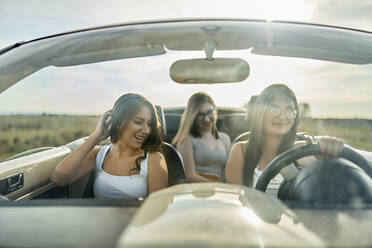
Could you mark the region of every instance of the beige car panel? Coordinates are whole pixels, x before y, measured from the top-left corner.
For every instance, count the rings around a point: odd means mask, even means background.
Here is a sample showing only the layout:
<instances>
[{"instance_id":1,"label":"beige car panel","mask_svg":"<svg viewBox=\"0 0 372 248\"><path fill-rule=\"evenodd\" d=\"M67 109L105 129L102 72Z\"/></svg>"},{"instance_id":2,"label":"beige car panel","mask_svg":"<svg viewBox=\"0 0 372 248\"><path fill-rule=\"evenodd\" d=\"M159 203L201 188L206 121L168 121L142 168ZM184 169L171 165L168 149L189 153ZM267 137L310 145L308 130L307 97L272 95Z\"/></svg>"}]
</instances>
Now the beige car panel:
<instances>
[{"instance_id":1,"label":"beige car panel","mask_svg":"<svg viewBox=\"0 0 372 248\"><path fill-rule=\"evenodd\" d=\"M49 206L15 207L0 207L0 247L36 247L40 248L63 247L95 247L99 248L108 247L114 247L116 241L136 211L138 207L108 206L65 206L47 205Z\"/></svg>"},{"instance_id":2,"label":"beige car panel","mask_svg":"<svg viewBox=\"0 0 372 248\"><path fill-rule=\"evenodd\" d=\"M84 137L60 147L47 150L0 163L0 180L23 173L24 181L23 187L6 195L10 200L29 200L57 186L51 183L49 178L56 165L67 155L78 147L85 141L87 137ZM86 188L88 180L91 174L87 175L88 176L83 177L69 185L69 198L83 198ZM101 141L101 145L110 143L109 139Z\"/></svg>"},{"instance_id":3,"label":"beige car panel","mask_svg":"<svg viewBox=\"0 0 372 248\"><path fill-rule=\"evenodd\" d=\"M277 200L259 191L241 186L219 183L195 183L186 185L178 185L151 195L143 204L119 240L117 247L186 247L191 244L201 248L206 241L212 247L293 247L299 244L308 247L324 247L324 242L311 231L306 228L303 223L299 222L297 215Z\"/></svg>"},{"instance_id":4,"label":"beige car panel","mask_svg":"<svg viewBox=\"0 0 372 248\"><path fill-rule=\"evenodd\" d=\"M0 163L0 180L23 172L24 182L23 187L6 195L11 200L30 199L38 195L53 187L50 181L50 175L59 161L63 159L63 158L72 151L67 147L59 147L55 148L12 160Z\"/></svg>"}]
</instances>

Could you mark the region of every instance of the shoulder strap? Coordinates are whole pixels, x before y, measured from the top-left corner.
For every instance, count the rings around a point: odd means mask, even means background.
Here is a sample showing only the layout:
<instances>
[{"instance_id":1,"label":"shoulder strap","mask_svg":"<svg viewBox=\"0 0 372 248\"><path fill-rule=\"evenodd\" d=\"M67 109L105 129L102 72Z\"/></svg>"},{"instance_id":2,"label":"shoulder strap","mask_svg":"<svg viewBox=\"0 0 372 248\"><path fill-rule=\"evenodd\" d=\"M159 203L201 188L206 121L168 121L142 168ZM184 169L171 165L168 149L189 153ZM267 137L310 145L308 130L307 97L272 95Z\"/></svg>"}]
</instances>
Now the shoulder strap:
<instances>
[{"instance_id":1,"label":"shoulder strap","mask_svg":"<svg viewBox=\"0 0 372 248\"><path fill-rule=\"evenodd\" d=\"M142 160L140 166L140 175L147 175L148 173L148 162L149 152L147 152L145 156L145 159Z\"/></svg>"},{"instance_id":2,"label":"shoulder strap","mask_svg":"<svg viewBox=\"0 0 372 248\"><path fill-rule=\"evenodd\" d=\"M110 145L106 145L102 147L99 151L96 156L96 164L95 168L97 171L102 170L102 167L104 159L107 153L111 146L111 143Z\"/></svg>"},{"instance_id":3,"label":"shoulder strap","mask_svg":"<svg viewBox=\"0 0 372 248\"><path fill-rule=\"evenodd\" d=\"M102 170L102 166L104 158L108 150L111 146L112 145L108 145L101 147L101 148L97 154L96 157L96 162L95 169L89 174L88 179L86 183L85 188L83 195L83 198L94 198L94 189L93 191L95 177L97 172L100 170Z\"/></svg>"}]
</instances>

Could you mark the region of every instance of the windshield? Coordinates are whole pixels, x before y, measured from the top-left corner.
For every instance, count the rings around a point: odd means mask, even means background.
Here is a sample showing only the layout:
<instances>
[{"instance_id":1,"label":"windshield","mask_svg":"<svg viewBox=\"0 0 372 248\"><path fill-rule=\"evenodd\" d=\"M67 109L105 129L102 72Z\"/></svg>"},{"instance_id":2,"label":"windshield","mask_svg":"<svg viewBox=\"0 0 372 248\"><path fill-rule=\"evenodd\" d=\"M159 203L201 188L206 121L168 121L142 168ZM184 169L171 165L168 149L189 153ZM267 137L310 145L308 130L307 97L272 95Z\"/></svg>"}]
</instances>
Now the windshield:
<instances>
[{"instance_id":1,"label":"windshield","mask_svg":"<svg viewBox=\"0 0 372 248\"><path fill-rule=\"evenodd\" d=\"M360 65L304 58L295 58L255 54L255 49L249 48L238 50L216 50L213 55L216 58L242 58L250 65L250 75L243 82L215 84L178 84L169 77L169 69L174 61L196 58L205 58L205 51L167 50L166 54L80 65L59 67L50 66L37 71L1 93L0 102L1 133L0 135L1 151L0 159L5 159L20 152L41 147L56 147L88 135L94 128L99 115L112 107L114 100L124 93L135 92L144 95L154 103L164 108L185 107L188 99L194 92L205 91L211 95L219 108L228 107L240 108L242 112L251 96L259 94L264 88L273 83L285 83L294 91L300 104L300 115L302 119L299 130L314 135L329 135L343 138L347 144L366 150L372 150L372 108L372 87L369 87L372 65L366 64ZM71 63L66 59L65 64Z\"/></svg>"},{"instance_id":2,"label":"windshield","mask_svg":"<svg viewBox=\"0 0 372 248\"><path fill-rule=\"evenodd\" d=\"M308 103L310 109L308 114L315 118L361 118L368 119L372 118L371 99L372 88L368 87L372 65L353 65L341 63L320 61L309 59L276 57L250 54L249 50L229 52L215 52L214 57L231 57L242 58L249 63L251 70L249 77L242 82L211 85L183 85L173 82L168 71L172 63L180 59L195 58L205 58L204 52L182 52L175 54L171 52L167 55L106 62L79 66L63 67L48 67L26 78L1 94L0 111L4 113L46 113L69 114L99 114L110 107L115 99L123 93L128 92L137 92L151 98L153 102L164 107L185 106L188 98L196 91L208 91L214 98L218 106L242 107L247 103L251 96L259 94L264 88L273 83L284 83L291 87L298 97L299 102Z\"/></svg>"}]
</instances>

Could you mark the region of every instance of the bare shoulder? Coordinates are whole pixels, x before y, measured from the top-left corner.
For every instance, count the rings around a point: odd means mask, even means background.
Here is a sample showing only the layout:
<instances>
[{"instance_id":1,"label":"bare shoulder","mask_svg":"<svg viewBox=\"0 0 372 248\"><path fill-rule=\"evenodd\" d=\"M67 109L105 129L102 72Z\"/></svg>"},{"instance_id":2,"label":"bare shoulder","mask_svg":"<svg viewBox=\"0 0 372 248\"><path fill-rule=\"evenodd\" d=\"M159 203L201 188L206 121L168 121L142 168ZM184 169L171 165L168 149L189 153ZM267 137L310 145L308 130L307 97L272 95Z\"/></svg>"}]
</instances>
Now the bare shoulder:
<instances>
[{"instance_id":1,"label":"bare shoulder","mask_svg":"<svg viewBox=\"0 0 372 248\"><path fill-rule=\"evenodd\" d=\"M178 149L188 147L192 145L192 136L190 135L188 135L187 138L178 143L177 146Z\"/></svg>"},{"instance_id":2,"label":"bare shoulder","mask_svg":"<svg viewBox=\"0 0 372 248\"><path fill-rule=\"evenodd\" d=\"M167 173L167 167L166 162L164 156L161 152L149 152L148 159L148 170L150 174L156 173L155 174L163 173Z\"/></svg>"},{"instance_id":3,"label":"bare shoulder","mask_svg":"<svg viewBox=\"0 0 372 248\"><path fill-rule=\"evenodd\" d=\"M158 151L154 152L149 152L148 158L149 162L158 162L162 160L165 160L164 156L161 152L157 152Z\"/></svg>"},{"instance_id":4,"label":"bare shoulder","mask_svg":"<svg viewBox=\"0 0 372 248\"><path fill-rule=\"evenodd\" d=\"M247 148L248 144L249 141L238 141L240 142L236 142L232 147L232 149L246 150L245 149Z\"/></svg>"},{"instance_id":5,"label":"bare shoulder","mask_svg":"<svg viewBox=\"0 0 372 248\"><path fill-rule=\"evenodd\" d=\"M167 187L168 183L168 172L166 163L163 154L159 152L149 152L148 157L148 176L147 180L148 186L148 194L152 193L153 192Z\"/></svg>"},{"instance_id":6,"label":"bare shoulder","mask_svg":"<svg viewBox=\"0 0 372 248\"><path fill-rule=\"evenodd\" d=\"M231 150L226 166L226 180L228 183L241 184L242 184L242 173L244 165L244 150L247 143L247 141L236 142L232 147Z\"/></svg>"},{"instance_id":7,"label":"bare shoulder","mask_svg":"<svg viewBox=\"0 0 372 248\"><path fill-rule=\"evenodd\" d=\"M98 145L94 147L92 151L93 151L93 153L97 154L102 148L102 146Z\"/></svg>"},{"instance_id":8,"label":"bare shoulder","mask_svg":"<svg viewBox=\"0 0 372 248\"><path fill-rule=\"evenodd\" d=\"M98 145L96 146L90 151L89 156L93 156L96 157L99 152L102 148L103 147Z\"/></svg>"},{"instance_id":9,"label":"bare shoulder","mask_svg":"<svg viewBox=\"0 0 372 248\"><path fill-rule=\"evenodd\" d=\"M246 141L239 141L241 142L236 142L231 148L231 152L230 157L234 157L235 159L239 158L243 159L246 148L248 144L248 142Z\"/></svg>"},{"instance_id":10,"label":"bare shoulder","mask_svg":"<svg viewBox=\"0 0 372 248\"><path fill-rule=\"evenodd\" d=\"M166 167L167 167L166 162L164 155L160 152L149 152L148 159L148 170L151 171L165 170L167 170Z\"/></svg>"}]
</instances>

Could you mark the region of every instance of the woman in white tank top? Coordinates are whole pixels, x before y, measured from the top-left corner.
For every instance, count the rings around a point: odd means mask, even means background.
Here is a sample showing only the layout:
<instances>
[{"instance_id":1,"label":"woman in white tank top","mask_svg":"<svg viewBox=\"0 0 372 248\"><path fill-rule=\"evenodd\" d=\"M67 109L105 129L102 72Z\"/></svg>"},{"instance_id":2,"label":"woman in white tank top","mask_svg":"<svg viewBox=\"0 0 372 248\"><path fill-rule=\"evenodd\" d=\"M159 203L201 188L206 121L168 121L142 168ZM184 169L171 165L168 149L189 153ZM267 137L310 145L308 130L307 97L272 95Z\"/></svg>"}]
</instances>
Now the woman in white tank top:
<instances>
[{"instance_id":1,"label":"woman in white tank top","mask_svg":"<svg viewBox=\"0 0 372 248\"><path fill-rule=\"evenodd\" d=\"M62 160L51 174L51 181L60 186L66 185L73 182L95 170L94 192L96 197L101 198L109 198L132 199L140 197L145 197L149 194L157 190L167 187L168 181L167 167L163 156L161 152L161 143L160 126L154 106L147 99L142 96L137 94L130 93L121 96L115 103L112 110L107 111L103 114L98 122L96 129L92 132L84 143ZM110 136L111 144L102 147L97 145L103 140Z\"/></svg>"},{"instance_id":2,"label":"woman in white tank top","mask_svg":"<svg viewBox=\"0 0 372 248\"><path fill-rule=\"evenodd\" d=\"M293 147L313 143L309 136L306 142L297 142L295 145L295 141L299 119L299 110L296 97L292 90L283 84L275 84L267 87L263 91L255 100L253 104L252 110L249 115L251 125L249 141L239 142L233 145L230 154L226 167L226 180L228 183L241 184L254 187L262 172L271 161L278 155ZM324 136L318 139L323 155L335 157L340 154L343 147L343 141L337 138ZM280 174L271 180L268 186L270 193L276 195L283 177ZM299 164L303 166L307 163L315 161L307 158L307 160L299 160Z\"/></svg>"},{"instance_id":3,"label":"woman in white tank top","mask_svg":"<svg viewBox=\"0 0 372 248\"><path fill-rule=\"evenodd\" d=\"M211 96L203 92L199 92L192 95L189 100L181 119L180 127L173 141L182 156L184 162L186 178L188 182L205 182L212 181L223 182L223 171L227 158L230 147L230 138L226 133L218 132L216 125L217 118L216 113L216 106Z\"/></svg>"}]
</instances>

